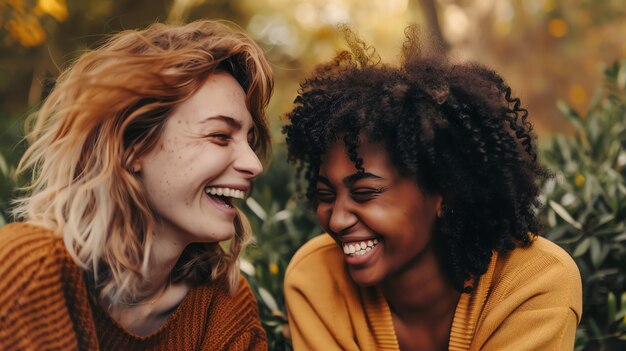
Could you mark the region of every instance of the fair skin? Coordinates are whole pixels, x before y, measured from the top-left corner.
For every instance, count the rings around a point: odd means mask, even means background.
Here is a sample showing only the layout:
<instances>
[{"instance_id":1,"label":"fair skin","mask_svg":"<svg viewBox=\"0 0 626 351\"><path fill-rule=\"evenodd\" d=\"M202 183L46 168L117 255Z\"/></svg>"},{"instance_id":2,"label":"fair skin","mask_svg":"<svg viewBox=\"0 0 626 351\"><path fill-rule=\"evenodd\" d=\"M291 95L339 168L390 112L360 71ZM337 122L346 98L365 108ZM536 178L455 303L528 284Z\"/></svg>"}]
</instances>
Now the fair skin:
<instances>
[{"instance_id":1,"label":"fair skin","mask_svg":"<svg viewBox=\"0 0 626 351\"><path fill-rule=\"evenodd\" d=\"M188 100L180 104L166 121L164 128L154 148L138 159L134 167L143 184L149 201L158 216L154 234L154 244L150 254L148 274L144 290L155 292L144 299L150 303L132 306L120 304L111 306L108 313L129 332L142 336L149 335L160 327L185 297L191 288L186 284L170 284L170 273L183 251L189 244L199 242L207 243L228 240L235 234L236 209L232 206L234 198L242 198L249 189L251 181L263 171L262 165L250 144L253 138L254 123L245 103L245 93L236 80L229 74L220 72L210 75L200 89Z\"/></svg>"},{"instance_id":2,"label":"fair skin","mask_svg":"<svg viewBox=\"0 0 626 351\"><path fill-rule=\"evenodd\" d=\"M317 214L320 224L335 240L344 254L344 261L354 282L361 286L380 286L389 304L398 341L402 350L446 350L455 309L460 295L449 283L440 268L432 244L433 226L441 206L441 196L422 193L414 178L400 175L383 146L364 142L357 152L363 160L364 173L358 172L346 153L342 142L333 145L322 159L317 186Z\"/></svg>"}]
</instances>

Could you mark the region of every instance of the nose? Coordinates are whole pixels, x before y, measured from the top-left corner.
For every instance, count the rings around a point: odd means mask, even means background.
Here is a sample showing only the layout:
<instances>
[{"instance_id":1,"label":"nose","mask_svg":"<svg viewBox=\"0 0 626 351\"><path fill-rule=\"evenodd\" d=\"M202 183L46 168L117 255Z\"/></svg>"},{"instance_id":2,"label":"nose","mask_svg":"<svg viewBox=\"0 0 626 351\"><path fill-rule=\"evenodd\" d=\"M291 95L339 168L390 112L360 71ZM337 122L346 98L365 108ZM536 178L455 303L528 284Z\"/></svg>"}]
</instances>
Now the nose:
<instances>
[{"instance_id":1,"label":"nose","mask_svg":"<svg viewBox=\"0 0 626 351\"><path fill-rule=\"evenodd\" d=\"M235 156L235 160L233 164L234 168L239 172L244 173L247 179L252 179L256 177L262 173L263 167L258 157L252 148L246 142L242 147L238 149Z\"/></svg>"},{"instance_id":2,"label":"nose","mask_svg":"<svg viewBox=\"0 0 626 351\"><path fill-rule=\"evenodd\" d=\"M330 216L328 220L328 228L332 233L339 234L344 233L354 226L358 222L358 218L355 214L351 209L347 199L343 199L341 196L337 196L336 200L333 206L329 209L330 213Z\"/></svg>"}]
</instances>

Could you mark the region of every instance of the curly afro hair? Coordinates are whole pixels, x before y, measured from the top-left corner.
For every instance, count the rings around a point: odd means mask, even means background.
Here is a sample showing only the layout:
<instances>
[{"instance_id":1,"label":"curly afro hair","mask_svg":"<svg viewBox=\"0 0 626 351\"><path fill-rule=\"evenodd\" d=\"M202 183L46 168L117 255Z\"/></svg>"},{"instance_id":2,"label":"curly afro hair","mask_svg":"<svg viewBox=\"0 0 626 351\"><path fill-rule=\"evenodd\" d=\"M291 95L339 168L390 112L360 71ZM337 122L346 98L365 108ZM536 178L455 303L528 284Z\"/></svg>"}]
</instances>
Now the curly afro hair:
<instances>
[{"instance_id":1,"label":"curly afro hair","mask_svg":"<svg viewBox=\"0 0 626 351\"><path fill-rule=\"evenodd\" d=\"M479 276L486 272L493 250L504 253L518 246L529 246L540 228L536 214L538 204L539 180L550 175L537 161L535 137L525 109L520 106L520 100L511 95L511 89L496 72L476 64L452 64L441 54L421 52L417 27L409 27L406 31L407 39L403 47L402 64L398 67L382 64L376 52L344 27L350 51L340 52L332 62L318 66L313 75L302 83L293 110L286 115L290 124L283 127L290 161L296 163L298 175L308 180L307 196L315 206L317 176L323 156L334 143L342 141L357 170L364 171L357 151L362 140L385 145L391 161L403 176L413 176L424 193L441 195L443 199L443 213L436 226L435 245L439 259L452 284L460 291L470 291L462 284L472 276Z\"/></svg>"}]
</instances>

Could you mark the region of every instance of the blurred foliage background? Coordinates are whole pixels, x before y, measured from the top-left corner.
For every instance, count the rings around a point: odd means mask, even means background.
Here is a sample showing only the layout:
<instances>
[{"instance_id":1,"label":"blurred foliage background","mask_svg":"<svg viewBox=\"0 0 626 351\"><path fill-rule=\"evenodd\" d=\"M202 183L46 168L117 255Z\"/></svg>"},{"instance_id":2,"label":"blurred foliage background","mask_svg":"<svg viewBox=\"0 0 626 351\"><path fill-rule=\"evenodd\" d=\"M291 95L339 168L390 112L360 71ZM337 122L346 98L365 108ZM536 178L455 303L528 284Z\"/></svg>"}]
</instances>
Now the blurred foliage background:
<instances>
[{"instance_id":1,"label":"blurred foliage background","mask_svg":"<svg viewBox=\"0 0 626 351\"><path fill-rule=\"evenodd\" d=\"M16 186L23 180L15 179L13 171L24 149L22 126L27 115L35 111L52 87L60 71L82 53L94 47L109 34L125 29L143 27L155 21L178 23L201 18L226 18L246 30L263 47L275 73L276 92L269 109L276 144L274 160L265 174L256 182L253 196L242 206L249 214L256 236L256 244L248 249L242 267L256 293L272 350L291 350L282 292L283 273L294 251L309 238L320 232L312 213L293 196L295 189L292 167L286 163L280 132L281 116L290 109L301 79L319 62L330 59L343 43L335 25L346 22L378 50L384 61L395 62L403 39L403 29L410 23L417 23L432 38L439 39L452 57L486 63L504 76L528 109L540 137L542 158L557 176L544 184L544 208L540 211L546 225L546 236L561 245L573 255L581 270L584 286L584 315L577 334L576 350L626 350L626 187L623 180L626 175L626 92L626 2L622 0L159 0L0 0L0 224L11 219L7 212Z\"/></svg>"}]
</instances>

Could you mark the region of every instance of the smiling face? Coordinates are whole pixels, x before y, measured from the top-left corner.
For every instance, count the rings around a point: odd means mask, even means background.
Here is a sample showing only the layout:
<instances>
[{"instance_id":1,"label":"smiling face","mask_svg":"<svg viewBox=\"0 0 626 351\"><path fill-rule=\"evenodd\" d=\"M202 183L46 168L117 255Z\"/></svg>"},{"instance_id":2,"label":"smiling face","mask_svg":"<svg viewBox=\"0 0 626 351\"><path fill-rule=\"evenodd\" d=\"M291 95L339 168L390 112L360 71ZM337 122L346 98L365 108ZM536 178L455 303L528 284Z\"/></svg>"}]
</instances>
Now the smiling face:
<instances>
[{"instance_id":1,"label":"smiling face","mask_svg":"<svg viewBox=\"0 0 626 351\"><path fill-rule=\"evenodd\" d=\"M420 264L421 259L427 253L432 254L431 238L433 225L441 202L441 196L428 196L422 192L413 178L401 176L392 163L385 148L378 144L364 143L357 151L363 162L364 172L360 173L356 170L355 165L347 156L343 144L337 142L322 159L317 186L317 214L320 224L337 242L344 254L345 262L353 280L360 286L370 286L379 284L412 267Z\"/></svg>"},{"instance_id":2,"label":"smiling face","mask_svg":"<svg viewBox=\"0 0 626 351\"><path fill-rule=\"evenodd\" d=\"M155 230L156 235L184 244L195 242L214 242L231 239L235 232L234 220L237 213L232 204L232 197L242 198L250 186L250 181L264 170L257 156L250 146L253 136L253 121L245 103L245 93L236 80L228 73L216 73L209 76L201 88L188 100L180 104L166 121L162 132L154 148L139 159L140 176L150 203L158 217Z\"/></svg>"}]
</instances>

